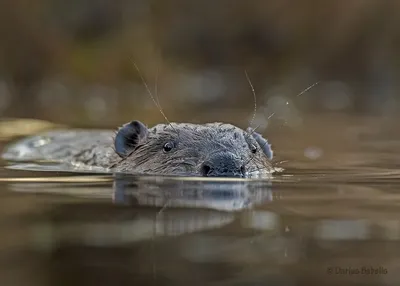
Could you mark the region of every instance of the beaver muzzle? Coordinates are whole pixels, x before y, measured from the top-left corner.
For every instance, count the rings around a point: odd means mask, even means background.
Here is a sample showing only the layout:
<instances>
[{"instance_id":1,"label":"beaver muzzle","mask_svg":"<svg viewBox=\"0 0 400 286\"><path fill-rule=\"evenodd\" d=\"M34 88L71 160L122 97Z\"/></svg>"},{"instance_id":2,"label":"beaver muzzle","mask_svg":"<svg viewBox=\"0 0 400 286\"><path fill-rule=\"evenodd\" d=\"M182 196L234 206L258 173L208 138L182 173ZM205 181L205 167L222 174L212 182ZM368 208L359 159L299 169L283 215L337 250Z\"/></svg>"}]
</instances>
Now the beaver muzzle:
<instances>
[{"instance_id":1,"label":"beaver muzzle","mask_svg":"<svg viewBox=\"0 0 400 286\"><path fill-rule=\"evenodd\" d=\"M243 160L237 157L233 154L229 152L222 152L224 153L219 153L211 155L201 166L201 174L205 177L245 177L246 172Z\"/></svg>"}]
</instances>

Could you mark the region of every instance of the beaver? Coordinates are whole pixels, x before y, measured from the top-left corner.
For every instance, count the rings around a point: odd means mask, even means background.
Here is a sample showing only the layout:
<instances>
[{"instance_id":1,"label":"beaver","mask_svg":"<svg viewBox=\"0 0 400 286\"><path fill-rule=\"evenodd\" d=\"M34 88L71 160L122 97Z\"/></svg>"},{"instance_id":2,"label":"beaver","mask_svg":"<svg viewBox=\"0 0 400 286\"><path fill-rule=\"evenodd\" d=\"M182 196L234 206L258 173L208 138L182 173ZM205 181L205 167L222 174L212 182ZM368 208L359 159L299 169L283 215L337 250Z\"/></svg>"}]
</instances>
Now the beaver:
<instances>
[{"instance_id":1,"label":"beaver","mask_svg":"<svg viewBox=\"0 0 400 286\"><path fill-rule=\"evenodd\" d=\"M146 127L142 122L135 120L125 124L115 132L111 130L68 130L52 131L23 139L9 146L2 155L3 159L10 161L45 161L66 163L76 170L99 170L103 172L183 176L226 177L240 177L244 178L271 174L274 170L271 161L273 154L270 143L252 128L244 130L231 124L218 122L203 124L177 123L159 124L151 128Z\"/></svg>"}]
</instances>

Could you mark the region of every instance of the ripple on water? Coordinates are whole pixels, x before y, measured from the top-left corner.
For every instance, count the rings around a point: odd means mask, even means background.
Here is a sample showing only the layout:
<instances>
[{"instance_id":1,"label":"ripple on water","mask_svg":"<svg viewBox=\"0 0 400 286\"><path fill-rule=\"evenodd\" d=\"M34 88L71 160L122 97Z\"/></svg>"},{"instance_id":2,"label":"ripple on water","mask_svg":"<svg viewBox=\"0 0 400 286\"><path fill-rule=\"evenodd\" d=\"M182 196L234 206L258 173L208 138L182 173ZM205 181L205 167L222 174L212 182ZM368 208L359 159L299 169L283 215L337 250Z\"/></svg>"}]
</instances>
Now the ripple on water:
<instances>
[{"instance_id":1,"label":"ripple on water","mask_svg":"<svg viewBox=\"0 0 400 286\"><path fill-rule=\"evenodd\" d=\"M138 284L171 282L175 285L197 284L200 278L202 285L262 285L274 283L278 285L400 285L399 245L400 235L400 178L398 168L398 147L392 135L386 145L382 133L365 140L338 144L332 127L323 126L333 134L330 139L320 138L321 131L303 132L304 138L290 140L292 149L284 146L288 135L283 132L272 137L282 172L276 173L270 180L214 179L100 174L93 170L86 172L78 172L65 166L38 162L11 165L1 170L0 189L0 208L4 222L0 227L0 257L24 257L24 263L15 263L16 272L25 267L47 273L53 282L68 281L78 273L85 273L85 285L101 285L101 281L113 281L117 277L134 285ZM310 146L317 147L317 154L306 152ZM352 122L333 122L343 128ZM351 270L353 275L342 274ZM365 272L357 276L354 271ZM368 125L368 132L375 129ZM367 270L376 274L364 274ZM37 262L38 255L44 259ZM27 249L35 252L22 252Z\"/></svg>"}]
</instances>

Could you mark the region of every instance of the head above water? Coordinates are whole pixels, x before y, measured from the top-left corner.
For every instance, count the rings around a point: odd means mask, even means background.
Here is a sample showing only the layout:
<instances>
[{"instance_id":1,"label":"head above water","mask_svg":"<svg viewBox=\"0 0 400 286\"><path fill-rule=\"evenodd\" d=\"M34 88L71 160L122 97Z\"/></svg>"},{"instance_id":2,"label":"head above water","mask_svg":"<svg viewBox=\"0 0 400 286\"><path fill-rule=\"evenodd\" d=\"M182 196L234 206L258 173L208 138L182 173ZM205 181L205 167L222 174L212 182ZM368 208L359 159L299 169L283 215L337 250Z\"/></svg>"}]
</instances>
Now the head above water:
<instances>
[{"instance_id":1,"label":"head above water","mask_svg":"<svg viewBox=\"0 0 400 286\"><path fill-rule=\"evenodd\" d=\"M149 129L139 121L133 121L124 125L117 131L114 142L115 152L122 158L116 165L118 171L127 172L133 170L142 173L152 173L166 175L202 176L209 177L250 177L255 175L272 173L271 161L273 153L267 140L249 128L247 131L230 124L219 123L197 124L179 123L159 124Z\"/></svg>"}]
</instances>

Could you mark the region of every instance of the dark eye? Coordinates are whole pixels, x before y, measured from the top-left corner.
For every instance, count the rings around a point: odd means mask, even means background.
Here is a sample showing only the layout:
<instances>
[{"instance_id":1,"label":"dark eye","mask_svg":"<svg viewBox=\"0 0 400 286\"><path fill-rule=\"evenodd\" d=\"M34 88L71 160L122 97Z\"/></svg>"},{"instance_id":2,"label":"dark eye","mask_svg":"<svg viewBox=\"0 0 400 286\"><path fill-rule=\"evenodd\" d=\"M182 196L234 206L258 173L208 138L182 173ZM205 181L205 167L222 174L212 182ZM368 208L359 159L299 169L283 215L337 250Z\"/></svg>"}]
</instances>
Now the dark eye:
<instances>
[{"instance_id":1,"label":"dark eye","mask_svg":"<svg viewBox=\"0 0 400 286\"><path fill-rule=\"evenodd\" d=\"M174 148L174 144L172 142L168 142L164 144L163 148L164 152L169 152Z\"/></svg>"},{"instance_id":2,"label":"dark eye","mask_svg":"<svg viewBox=\"0 0 400 286\"><path fill-rule=\"evenodd\" d=\"M251 144L250 147L250 149L252 153L256 153L257 151L257 146L255 144Z\"/></svg>"}]
</instances>

